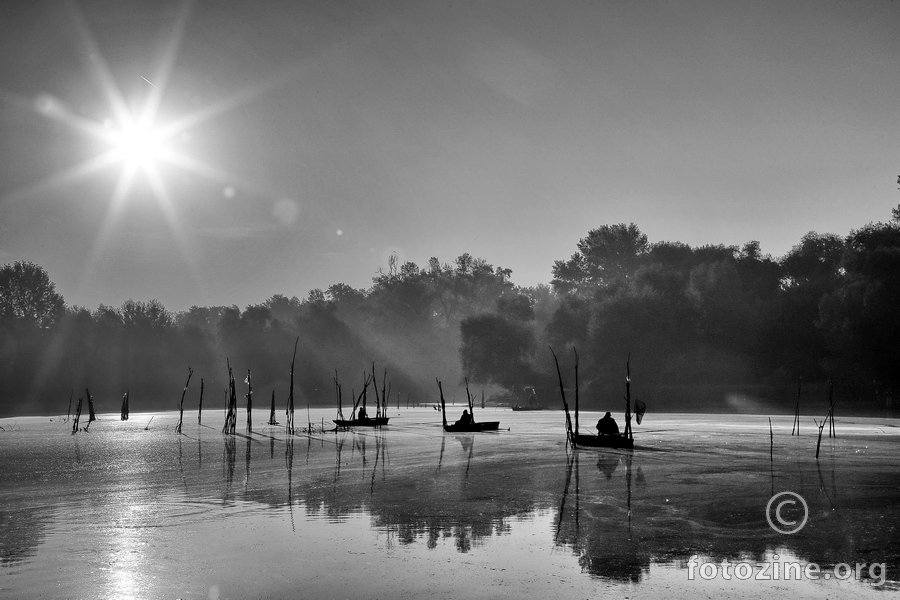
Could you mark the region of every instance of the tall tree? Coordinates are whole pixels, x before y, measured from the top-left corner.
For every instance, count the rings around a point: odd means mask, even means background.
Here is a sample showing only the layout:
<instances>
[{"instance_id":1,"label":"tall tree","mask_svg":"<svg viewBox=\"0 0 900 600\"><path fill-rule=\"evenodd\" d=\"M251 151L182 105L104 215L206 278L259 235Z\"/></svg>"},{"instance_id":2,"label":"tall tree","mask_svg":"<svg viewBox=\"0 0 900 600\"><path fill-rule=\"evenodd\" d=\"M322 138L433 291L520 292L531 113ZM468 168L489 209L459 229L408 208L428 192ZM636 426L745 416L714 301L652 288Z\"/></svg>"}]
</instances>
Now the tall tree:
<instances>
[{"instance_id":1,"label":"tall tree","mask_svg":"<svg viewBox=\"0 0 900 600\"><path fill-rule=\"evenodd\" d=\"M567 261L556 260L552 268L553 279L551 283L556 291L561 292L588 290L598 288L612 288L627 281L639 264L640 258L650 250L647 237L634 223L627 224L621 223L614 225L604 225L600 228L591 230L586 237L579 240L577 245L578 251Z\"/></svg>"},{"instance_id":2,"label":"tall tree","mask_svg":"<svg viewBox=\"0 0 900 600\"><path fill-rule=\"evenodd\" d=\"M820 322L830 346L833 367L842 367L845 372L851 370L860 381L874 382L877 388L891 390L893 394L900 394L900 314L897 308L900 304L900 222L894 221L887 223L872 223L851 232L847 239L841 262L842 273L834 289L822 298Z\"/></svg>"},{"instance_id":3,"label":"tall tree","mask_svg":"<svg viewBox=\"0 0 900 600\"><path fill-rule=\"evenodd\" d=\"M33 325L39 328L49 328L63 315L65 308L64 298L55 290L55 285L43 268L31 262L18 261L0 268L0 318L9 321L18 321Z\"/></svg>"}]
</instances>

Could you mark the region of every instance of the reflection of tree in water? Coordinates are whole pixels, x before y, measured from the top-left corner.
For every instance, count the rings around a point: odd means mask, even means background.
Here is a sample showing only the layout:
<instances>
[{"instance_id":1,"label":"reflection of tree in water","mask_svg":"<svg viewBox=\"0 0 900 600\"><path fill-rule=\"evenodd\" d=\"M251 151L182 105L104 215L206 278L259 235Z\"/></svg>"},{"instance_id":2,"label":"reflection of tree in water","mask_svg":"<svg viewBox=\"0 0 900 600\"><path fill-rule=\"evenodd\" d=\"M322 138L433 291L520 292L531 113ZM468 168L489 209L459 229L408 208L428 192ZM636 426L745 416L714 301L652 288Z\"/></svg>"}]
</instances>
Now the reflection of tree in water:
<instances>
[{"instance_id":1,"label":"reflection of tree in water","mask_svg":"<svg viewBox=\"0 0 900 600\"><path fill-rule=\"evenodd\" d=\"M47 511L42 508L28 508L12 511L0 510L0 566L7 567L34 556L45 535L46 523L48 519Z\"/></svg>"},{"instance_id":2,"label":"reflection of tree in water","mask_svg":"<svg viewBox=\"0 0 900 600\"><path fill-rule=\"evenodd\" d=\"M576 450L569 455L567 463L567 475L558 513L556 544L570 547L578 556L579 563L583 570L593 575L637 584L649 570L651 553L633 538L631 504L632 468L632 455L601 452L597 459L597 469L603 477L598 479L594 473L587 474L583 485L579 464L580 451ZM620 476L614 477L619 465L624 463L625 471Z\"/></svg>"},{"instance_id":3,"label":"reflection of tree in water","mask_svg":"<svg viewBox=\"0 0 900 600\"><path fill-rule=\"evenodd\" d=\"M339 519L347 514L370 513L375 528L395 532L397 543L407 546L423 539L428 548L435 549L441 540L453 540L458 552L468 552L485 538L510 532L510 517L529 513L534 507L534 500L526 481L534 474L528 465L510 465L509 480L516 482L516 486L498 485L495 469L479 468L474 436L443 436L437 466L418 472L391 469L385 433L353 431L340 434L335 438L335 465L330 484L321 482L298 490L304 503L321 511L330 518Z\"/></svg>"}]
</instances>

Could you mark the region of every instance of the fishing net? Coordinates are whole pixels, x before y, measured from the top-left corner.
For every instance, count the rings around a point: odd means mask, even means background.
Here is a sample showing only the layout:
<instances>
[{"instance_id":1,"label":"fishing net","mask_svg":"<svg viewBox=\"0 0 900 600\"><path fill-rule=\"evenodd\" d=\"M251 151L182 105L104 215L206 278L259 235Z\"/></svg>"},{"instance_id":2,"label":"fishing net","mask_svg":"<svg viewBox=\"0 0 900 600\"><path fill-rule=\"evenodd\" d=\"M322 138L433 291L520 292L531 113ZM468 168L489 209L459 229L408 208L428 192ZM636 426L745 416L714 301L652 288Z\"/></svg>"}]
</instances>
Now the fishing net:
<instances>
[{"instance_id":1,"label":"fishing net","mask_svg":"<svg viewBox=\"0 0 900 600\"><path fill-rule=\"evenodd\" d=\"M635 412L636 422L639 426L641 424L644 414L646 410L646 404L639 400L635 400Z\"/></svg>"}]
</instances>

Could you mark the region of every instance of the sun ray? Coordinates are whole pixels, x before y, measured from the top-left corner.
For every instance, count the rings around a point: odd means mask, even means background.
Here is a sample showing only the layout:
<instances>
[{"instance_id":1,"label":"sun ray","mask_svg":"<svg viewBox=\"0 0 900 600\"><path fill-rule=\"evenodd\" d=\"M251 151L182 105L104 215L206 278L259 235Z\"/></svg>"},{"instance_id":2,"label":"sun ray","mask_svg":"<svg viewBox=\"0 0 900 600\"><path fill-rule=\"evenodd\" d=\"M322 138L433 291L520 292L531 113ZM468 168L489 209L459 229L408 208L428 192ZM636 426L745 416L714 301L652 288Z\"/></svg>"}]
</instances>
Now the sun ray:
<instances>
[{"instance_id":1,"label":"sun ray","mask_svg":"<svg viewBox=\"0 0 900 600\"><path fill-rule=\"evenodd\" d=\"M143 103L138 110L127 103L80 7L74 1L67 1L68 12L84 54L88 57L87 68L110 112L110 119L100 122L78 115L61 100L44 93L33 100L0 91L0 99L67 126L91 139L106 143L110 148L88 160L48 176L42 181L11 193L2 200L24 198L50 189L69 185L105 169L118 168L105 213L100 223L81 273L81 294L106 259L111 240L140 179L144 181L163 216L186 269L201 292L206 288L200 262L201 254L195 240L190 238L179 213L179 204L166 179L165 165L169 165L208 180L271 195L283 195L258 182L245 181L229 172L173 147L171 142L199 125L220 117L300 77L311 65L294 68L238 90L211 105L165 122L160 122L161 109L192 10L193 2L182 3L173 25L158 48L158 59L154 63L148 79L139 74L148 84Z\"/></svg>"},{"instance_id":2,"label":"sun ray","mask_svg":"<svg viewBox=\"0 0 900 600\"><path fill-rule=\"evenodd\" d=\"M182 6L168 41L164 46L161 58L154 74L150 92L144 111L144 116L150 124L155 121L163 95L174 67L178 52L181 44L192 7L192 2L185 2Z\"/></svg>"},{"instance_id":3,"label":"sun ray","mask_svg":"<svg viewBox=\"0 0 900 600\"><path fill-rule=\"evenodd\" d=\"M126 103L91 32L80 9L74 2L70 1L66 3L72 18L73 23L85 48L90 61L90 70L97 79L106 98L109 103L118 122L124 126L133 126L134 124L131 112Z\"/></svg>"},{"instance_id":4,"label":"sun ray","mask_svg":"<svg viewBox=\"0 0 900 600\"><path fill-rule=\"evenodd\" d=\"M251 86L210 106L184 116L165 125L160 128L160 134L167 139L175 136L202 123L213 119L251 101L255 98L264 95L282 84L281 78Z\"/></svg>"},{"instance_id":5,"label":"sun ray","mask_svg":"<svg viewBox=\"0 0 900 600\"><path fill-rule=\"evenodd\" d=\"M18 202L51 190L75 183L94 173L102 171L120 162L116 153L111 151L89 159L62 171L52 174L37 183L13 191L2 198L3 202L8 203Z\"/></svg>"}]
</instances>

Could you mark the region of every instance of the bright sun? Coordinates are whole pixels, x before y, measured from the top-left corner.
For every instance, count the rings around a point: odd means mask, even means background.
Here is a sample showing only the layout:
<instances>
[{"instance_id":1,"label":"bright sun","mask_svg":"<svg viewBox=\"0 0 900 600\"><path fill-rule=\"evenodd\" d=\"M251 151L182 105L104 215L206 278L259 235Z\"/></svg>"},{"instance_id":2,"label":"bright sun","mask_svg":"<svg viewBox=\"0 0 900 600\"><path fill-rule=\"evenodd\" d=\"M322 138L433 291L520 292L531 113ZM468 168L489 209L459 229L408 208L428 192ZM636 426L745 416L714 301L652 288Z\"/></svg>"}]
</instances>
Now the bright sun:
<instances>
[{"instance_id":1,"label":"bright sun","mask_svg":"<svg viewBox=\"0 0 900 600\"><path fill-rule=\"evenodd\" d=\"M115 138L116 150L123 162L130 167L139 168L145 171L153 169L159 159L163 157L164 152L162 136L152 126L136 124L122 129Z\"/></svg>"},{"instance_id":2,"label":"bright sun","mask_svg":"<svg viewBox=\"0 0 900 600\"><path fill-rule=\"evenodd\" d=\"M117 151L123 161L127 165L134 168L140 168L145 171L153 169L159 159L163 156L164 152L162 136L149 125L136 124L125 128L119 132L115 139Z\"/></svg>"}]
</instances>

